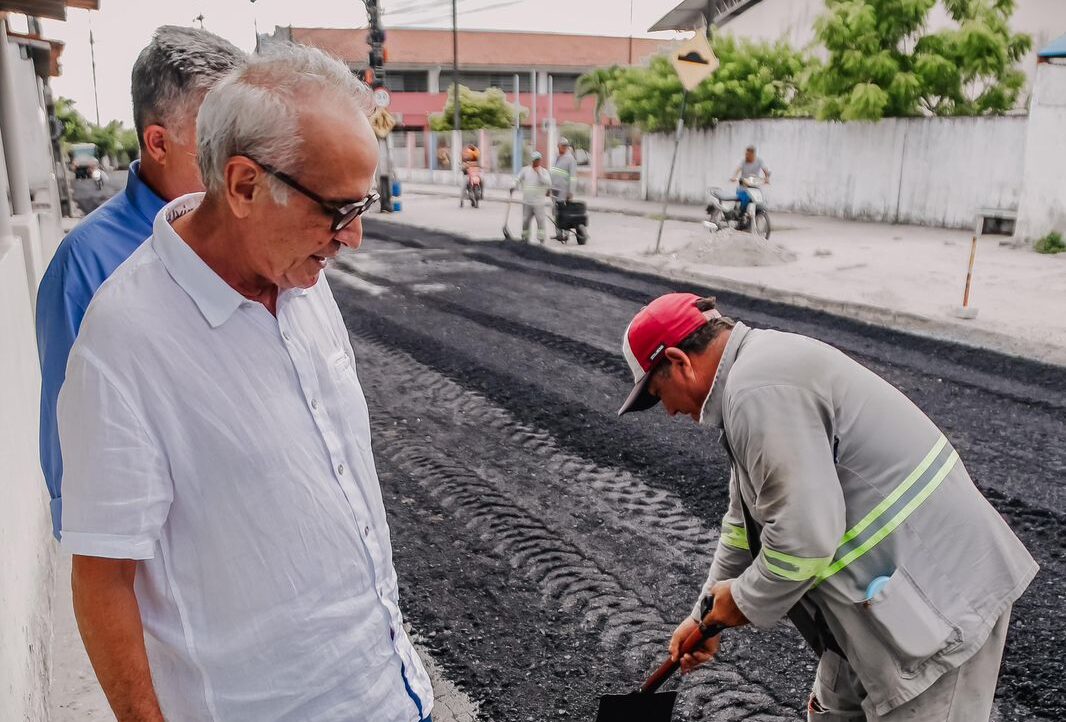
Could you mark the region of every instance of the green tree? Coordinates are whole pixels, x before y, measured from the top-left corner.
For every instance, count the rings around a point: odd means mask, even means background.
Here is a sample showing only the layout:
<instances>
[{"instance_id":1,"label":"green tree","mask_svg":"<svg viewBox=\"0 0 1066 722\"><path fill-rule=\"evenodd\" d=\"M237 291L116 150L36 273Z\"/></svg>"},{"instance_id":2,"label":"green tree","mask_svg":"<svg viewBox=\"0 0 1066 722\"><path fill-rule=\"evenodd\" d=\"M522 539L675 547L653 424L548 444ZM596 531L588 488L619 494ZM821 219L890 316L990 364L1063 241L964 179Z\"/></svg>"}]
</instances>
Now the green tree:
<instances>
[{"instance_id":1,"label":"green tree","mask_svg":"<svg viewBox=\"0 0 1066 722\"><path fill-rule=\"evenodd\" d=\"M816 114L821 119L874 120L884 117L927 115L972 115L1004 112L1014 107L1026 79L1015 65L1031 46L1030 36L1010 32L1009 20L1015 6L1014 0L942 0L955 26L937 33L925 33L928 16L937 0L826 0L827 12L817 21L816 34L828 51L828 60L811 73L809 89L815 100Z\"/></svg>"},{"instance_id":2,"label":"green tree","mask_svg":"<svg viewBox=\"0 0 1066 722\"><path fill-rule=\"evenodd\" d=\"M122 128L119 134L119 142L121 151L125 155L127 162L131 162L139 157L139 140L135 129L127 128Z\"/></svg>"},{"instance_id":3,"label":"green tree","mask_svg":"<svg viewBox=\"0 0 1066 722\"><path fill-rule=\"evenodd\" d=\"M91 142L91 134L90 125L82 115L74 108L75 102L62 96L56 99L55 107L56 117L62 123L64 128L62 138L65 143Z\"/></svg>"},{"instance_id":4,"label":"green tree","mask_svg":"<svg viewBox=\"0 0 1066 722\"><path fill-rule=\"evenodd\" d=\"M576 99L580 101L586 97L593 97L595 102L594 111L595 124L600 124L602 115L610 101L616 82L623 72L620 66L614 65L606 68L597 68L578 77L575 90Z\"/></svg>"},{"instance_id":5,"label":"green tree","mask_svg":"<svg viewBox=\"0 0 1066 722\"><path fill-rule=\"evenodd\" d=\"M91 125L90 141L96 144L98 152L101 157L106 156L116 160L122 147L121 139L120 137L123 129L121 121L112 120L105 126L99 126Z\"/></svg>"},{"instance_id":6,"label":"green tree","mask_svg":"<svg viewBox=\"0 0 1066 722\"><path fill-rule=\"evenodd\" d=\"M761 43L722 35L712 39L712 47L720 62L720 67L690 93L686 113L686 125L695 128L713 127L718 121L793 115L797 104L801 102L800 81L809 66L808 58L785 43ZM620 121L638 125L647 132L671 131L676 124L682 100L683 86L668 58L659 55L645 68L630 68L622 71L613 83L612 96Z\"/></svg>"},{"instance_id":7,"label":"green tree","mask_svg":"<svg viewBox=\"0 0 1066 722\"><path fill-rule=\"evenodd\" d=\"M508 128L514 125L514 111L503 91L497 88L491 88L482 92L472 90L460 84L460 130L471 130L501 128ZM454 103L454 86L450 86L443 112L430 116L430 128L435 131L453 131Z\"/></svg>"}]
</instances>

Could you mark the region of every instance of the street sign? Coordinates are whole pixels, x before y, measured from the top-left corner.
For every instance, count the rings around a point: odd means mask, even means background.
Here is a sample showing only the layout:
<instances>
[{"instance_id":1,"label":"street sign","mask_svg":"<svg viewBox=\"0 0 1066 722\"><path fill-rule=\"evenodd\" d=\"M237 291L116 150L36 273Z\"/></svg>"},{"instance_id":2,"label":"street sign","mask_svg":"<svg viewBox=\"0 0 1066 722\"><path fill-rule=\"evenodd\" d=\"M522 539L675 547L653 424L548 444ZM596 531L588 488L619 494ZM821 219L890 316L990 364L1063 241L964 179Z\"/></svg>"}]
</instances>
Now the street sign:
<instances>
[{"instance_id":1,"label":"street sign","mask_svg":"<svg viewBox=\"0 0 1066 722\"><path fill-rule=\"evenodd\" d=\"M703 32L697 31L694 37L685 41L681 45L671 56L671 61L686 91L691 91L702 81L718 68L719 62L711 49L707 39Z\"/></svg>"},{"instance_id":2,"label":"street sign","mask_svg":"<svg viewBox=\"0 0 1066 722\"><path fill-rule=\"evenodd\" d=\"M376 108L388 108L391 100L390 95L387 89L383 87L373 90L373 97Z\"/></svg>"},{"instance_id":3,"label":"street sign","mask_svg":"<svg viewBox=\"0 0 1066 722\"><path fill-rule=\"evenodd\" d=\"M387 136L396 125L396 121L387 109L378 106L370 117L370 123L374 131L378 138L383 139Z\"/></svg>"}]
</instances>

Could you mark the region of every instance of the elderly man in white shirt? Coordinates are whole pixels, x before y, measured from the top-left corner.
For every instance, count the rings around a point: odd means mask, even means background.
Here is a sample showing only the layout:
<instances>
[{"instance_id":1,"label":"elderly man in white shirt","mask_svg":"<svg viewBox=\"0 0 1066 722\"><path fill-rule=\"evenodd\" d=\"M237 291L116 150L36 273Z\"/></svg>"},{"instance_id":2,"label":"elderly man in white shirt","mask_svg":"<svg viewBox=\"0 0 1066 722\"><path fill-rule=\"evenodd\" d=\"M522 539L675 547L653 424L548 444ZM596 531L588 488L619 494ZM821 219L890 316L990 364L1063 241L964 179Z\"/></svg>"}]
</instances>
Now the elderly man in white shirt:
<instances>
[{"instance_id":1,"label":"elderly man in white shirt","mask_svg":"<svg viewBox=\"0 0 1066 722\"><path fill-rule=\"evenodd\" d=\"M74 554L72 580L77 621L98 678L119 721L418 722L429 719L433 695L428 677L403 628L387 523L372 454L367 406L355 370L349 337L322 270L343 246L356 249L362 237L359 216L377 200L372 188L378 148L366 117L368 91L343 64L312 48L284 45L252 59L209 92L198 115L199 159L207 194L186 195L167 205L155 219L153 235L105 283L91 304L70 360L59 404L62 449L66 466L63 546Z\"/></svg>"}]
</instances>

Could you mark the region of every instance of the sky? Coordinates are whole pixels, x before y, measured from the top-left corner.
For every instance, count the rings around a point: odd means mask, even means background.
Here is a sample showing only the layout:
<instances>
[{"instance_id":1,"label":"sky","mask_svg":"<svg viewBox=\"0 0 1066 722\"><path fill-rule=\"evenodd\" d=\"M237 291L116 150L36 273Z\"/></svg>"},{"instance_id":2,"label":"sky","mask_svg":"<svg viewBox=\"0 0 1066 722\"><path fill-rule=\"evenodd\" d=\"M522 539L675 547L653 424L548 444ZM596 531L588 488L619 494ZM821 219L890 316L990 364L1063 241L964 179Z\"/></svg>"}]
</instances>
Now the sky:
<instances>
[{"instance_id":1,"label":"sky","mask_svg":"<svg viewBox=\"0 0 1066 722\"><path fill-rule=\"evenodd\" d=\"M96 121L89 44L90 24L94 38L101 123L116 119L132 128L129 82L133 62L157 26L167 24L198 26L197 16L203 14L203 26L247 50L254 49L256 23L261 33L272 32L277 25L316 27L365 27L366 15L360 0L173 0L100 0L100 11L68 10L66 22L42 20L45 37L66 43L61 59L63 75L51 81L54 94L74 100L76 108L90 121ZM646 30L681 0L561 0L458 0L460 29L521 30L626 36L649 36ZM379 0L386 30L391 26L450 28L450 1L446 0ZM25 23L12 17L13 30L25 31ZM662 33L651 36L673 37Z\"/></svg>"}]
</instances>

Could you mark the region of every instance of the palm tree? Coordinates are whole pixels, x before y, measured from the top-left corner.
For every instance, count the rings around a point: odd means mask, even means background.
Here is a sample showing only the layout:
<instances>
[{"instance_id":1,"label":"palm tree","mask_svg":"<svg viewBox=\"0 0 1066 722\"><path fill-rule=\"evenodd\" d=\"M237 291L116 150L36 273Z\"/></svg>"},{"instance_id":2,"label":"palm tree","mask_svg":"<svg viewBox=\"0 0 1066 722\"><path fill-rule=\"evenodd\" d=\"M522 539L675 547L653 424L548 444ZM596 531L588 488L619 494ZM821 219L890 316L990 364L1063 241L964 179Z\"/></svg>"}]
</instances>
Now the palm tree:
<instances>
[{"instance_id":1,"label":"palm tree","mask_svg":"<svg viewBox=\"0 0 1066 722\"><path fill-rule=\"evenodd\" d=\"M598 68L582 75L576 81L575 96L579 101L585 97L590 96L595 97L595 105L594 112L595 124L600 125L601 116L611 97L614 83L621 71L618 65L605 68Z\"/></svg>"}]
</instances>

